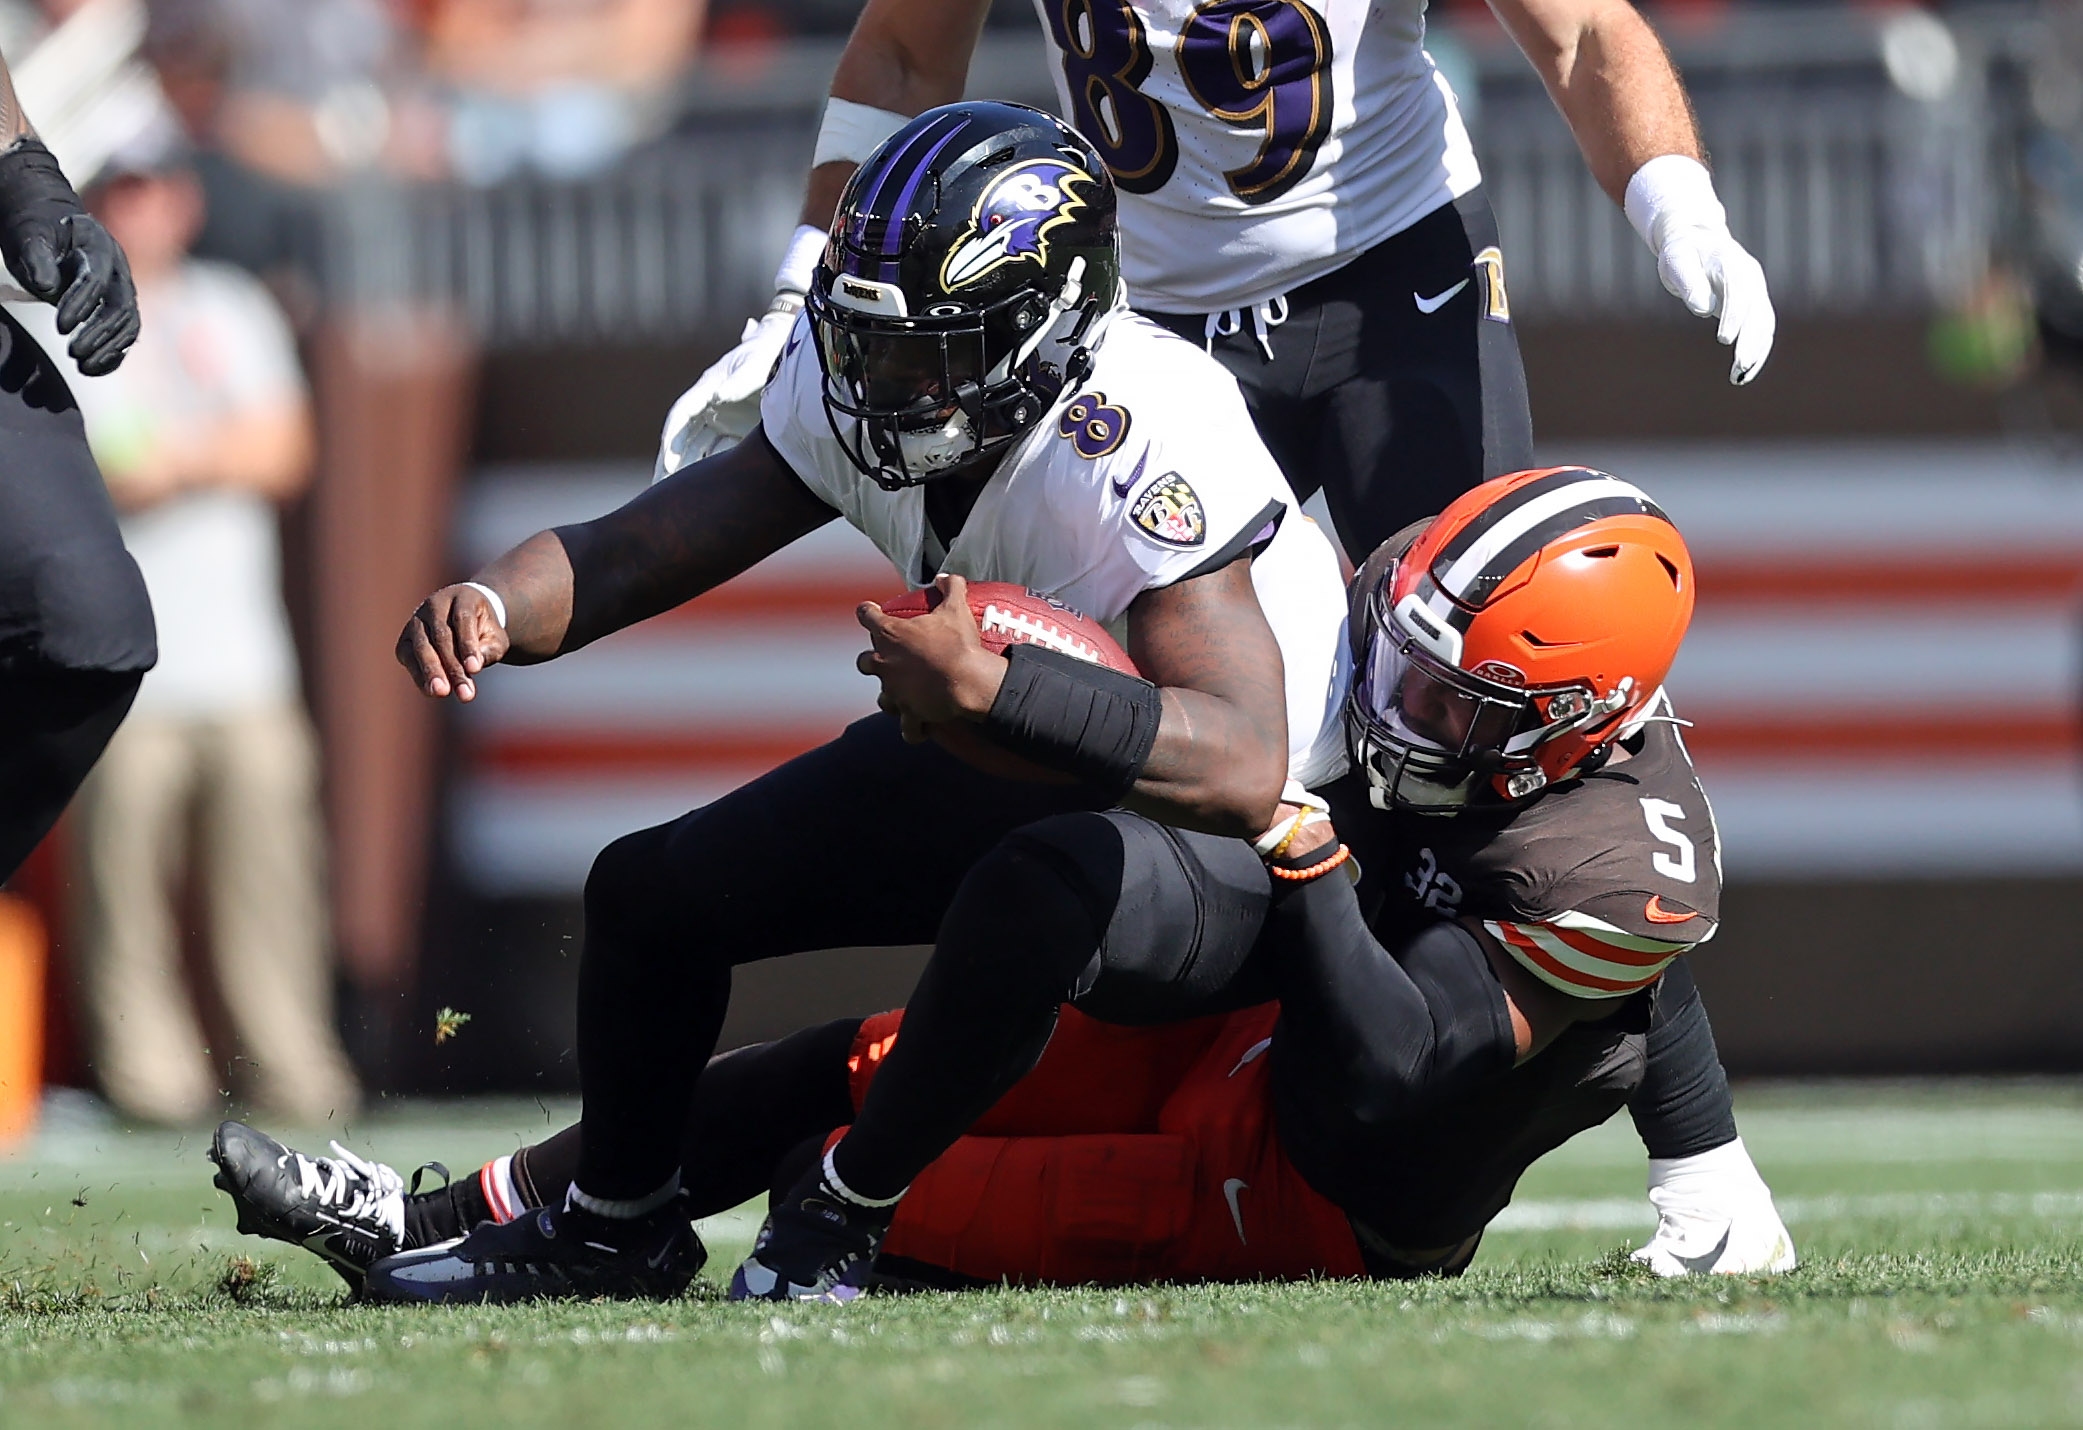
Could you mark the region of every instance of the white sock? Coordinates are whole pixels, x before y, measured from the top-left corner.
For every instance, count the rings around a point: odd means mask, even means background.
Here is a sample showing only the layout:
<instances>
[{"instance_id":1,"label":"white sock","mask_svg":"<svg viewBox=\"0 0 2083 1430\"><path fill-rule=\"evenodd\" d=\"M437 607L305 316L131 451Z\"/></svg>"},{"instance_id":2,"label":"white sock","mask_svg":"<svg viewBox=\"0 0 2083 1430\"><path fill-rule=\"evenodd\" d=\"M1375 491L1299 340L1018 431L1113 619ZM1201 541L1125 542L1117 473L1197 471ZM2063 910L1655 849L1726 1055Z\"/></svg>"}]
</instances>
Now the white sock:
<instances>
[{"instance_id":1,"label":"white sock","mask_svg":"<svg viewBox=\"0 0 2083 1430\"><path fill-rule=\"evenodd\" d=\"M528 1209L525 1204L512 1174L512 1155L501 1155L485 1164L479 1174L481 1189L497 1223L509 1222Z\"/></svg>"},{"instance_id":2,"label":"white sock","mask_svg":"<svg viewBox=\"0 0 2083 1430\"><path fill-rule=\"evenodd\" d=\"M823 1178L827 1186L844 1200L865 1209L882 1210L895 1206L907 1189L900 1189L896 1195L882 1199L871 1198L855 1191L846 1184L837 1171L833 1155L840 1143L836 1143L824 1153L822 1166Z\"/></svg>"}]
</instances>

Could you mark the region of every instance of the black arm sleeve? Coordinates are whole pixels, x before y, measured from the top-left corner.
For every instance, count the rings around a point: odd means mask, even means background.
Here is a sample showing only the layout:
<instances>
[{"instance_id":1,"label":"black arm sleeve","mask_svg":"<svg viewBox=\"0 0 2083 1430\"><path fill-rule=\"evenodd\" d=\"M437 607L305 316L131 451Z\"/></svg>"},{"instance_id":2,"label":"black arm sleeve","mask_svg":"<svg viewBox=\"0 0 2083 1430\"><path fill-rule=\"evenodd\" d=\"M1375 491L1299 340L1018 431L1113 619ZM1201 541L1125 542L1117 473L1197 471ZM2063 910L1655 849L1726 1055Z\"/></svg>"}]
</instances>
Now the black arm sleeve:
<instances>
[{"instance_id":1,"label":"black arm sleeve","mask_svg":"<svg viewBox=\"0 0 2083 1430\"><path fill-rule=\"evenodd\" d=\"M1006 675L982 727L987 737L1003 748L1079 778L1119 801L1134 786L1154 744L1163 710L1159 689L1149 681L1037 645L1021 644L1008 649Z\"/></svg>"},{"instance_id":2,"label":"black arm sleeve","mask_svg":"<svg viewBox=\"0 0 2083 1430\"><path fill-rule=\"evenodd\" d=\"M1449 920L1429 926L1390 955L1363 921L1351 882L1335 872L1285 893L1268 916L1266 931L1279 972L1284 1032L1278 1064L1283 1079L1297 1074L1315 1084L1304 1096L1372 1128L1428 1111L1511 1069L1516 1050L1507 1001L1478 938Z\"/></svg>"},{"instance_id":3,"label":"black arm sleeve","mask_svg":"<svg viewBox=\"0 0 2083 1430\"><path fill-rule=\"evenodd\" d=\"M760 426L743 442L724 452L682 468L598 519L552 528L569 561L572 582L570 619L558 654L565 654L710 591L839 515L790 468Z\"/></svg>"},{"instance_id":4,"label":"black arm sleeve","mask_svg":"<svg viewBox=\"0 0 2083 1430\"><path fill-rule=\"evenodd\" d=\"M1659 980L1647 1041L1647 1064L1642 1083L1630 1104L1630 1112L1649 1155L1660 1160L1699 1154L1729 1144L1738 1136L1730 1090L1699 991L1684 957L1673 961Z\"/></svg>"}]
</instances>

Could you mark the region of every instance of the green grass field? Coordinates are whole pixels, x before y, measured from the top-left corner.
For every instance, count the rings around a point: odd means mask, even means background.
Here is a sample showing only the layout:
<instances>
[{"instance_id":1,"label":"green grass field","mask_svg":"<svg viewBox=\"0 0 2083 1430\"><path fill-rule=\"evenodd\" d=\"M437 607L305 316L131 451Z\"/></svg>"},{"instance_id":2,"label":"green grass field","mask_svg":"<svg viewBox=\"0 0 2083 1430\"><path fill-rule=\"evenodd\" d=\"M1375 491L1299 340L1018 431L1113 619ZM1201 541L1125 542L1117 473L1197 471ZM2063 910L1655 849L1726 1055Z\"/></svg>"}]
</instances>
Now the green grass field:
<instances>
[{"instance_id":1,"label":"green grass field","mask_svg":"<svg viewBox=\"0 0 2083 1430\"><path fill-rule=\"evenodd\" d=\"M597 1304L459 1311L348 1307L332 1274L291 1249L236 1237L198 1140L60 1126L0 1168L0 1426L273 1424L387 1426L502 1424L1309 1426L1460 1422L1487 1425L2083 1425L2083 1086L2032 1083L1748 1088L1739 1099L1747 1140L1779 1196L1806 1263L1788 1278L1661 1283L1631 1269L1621 1253L1648 1229L1640 1152L1623 1118L1538 1167L1464 1279L1404 1285L1312 1284L881 1298L849 1308L733 1308L716 1295L753 1227L744 1213L710 1223L710 1286L675 1305ZM506 1103L404 1107L353 1129L352 1143L402 1165L437 1156L460 1171L567 1116L569 1108Z\"/></svg>"}]
</instances>

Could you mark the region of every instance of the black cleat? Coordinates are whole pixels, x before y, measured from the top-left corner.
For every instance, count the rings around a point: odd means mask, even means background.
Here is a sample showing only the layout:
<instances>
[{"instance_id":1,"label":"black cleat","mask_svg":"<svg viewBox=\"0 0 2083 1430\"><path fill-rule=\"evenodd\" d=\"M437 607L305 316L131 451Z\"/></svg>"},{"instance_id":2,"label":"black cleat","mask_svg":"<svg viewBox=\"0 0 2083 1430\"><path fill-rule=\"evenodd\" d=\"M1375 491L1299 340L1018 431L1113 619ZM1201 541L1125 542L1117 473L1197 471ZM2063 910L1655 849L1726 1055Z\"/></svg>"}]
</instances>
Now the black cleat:
<instances>
[{"instance_id":1,"label":"black cleat","mask_svg":"<svg viewBox=\"0 0 2083 1430\"><path fill-rule=\"evenodd\" d=\"M867 1208L827 1187L819 1169L813 1169L768 1216L751 1254L734 1273L729 1292L730 1300L849 1302L878 1283L872 1272L876 1256L890 1225L893 1208Z\"/></svg>"},{"instance_id":2,"label":"black cleat","mask_svg":"<svg viewBox=\"0 0 2083 1430\"><path fill-rule=\"evenodd\" d=\"M332 1141L333 1157L311 1157L289 1148L246 1124L227 1120L217 1130L208 1153L218 1169L213 1182L231 1196L236 1209L238 1232L303 1246L328 1262L353 1287L360 1290L367 1267L403 1246L405 1182L392 1167L360 1158Z\"/></svg>"},{"instance_id":3,"label":"black cleat","mask_svg":"<svg viewBox=\"0 0 2083 1430\"><path fill-rule=\"evenodd\" d=\"M661 1209L635 1219L611 1219L573 1207L536 1209L504 1224L482 1223L466 1237L388 1256L369 1269L364 1293L373 1300L430 1303L503 1303L545 1298L673 1299L684 1293L706 1261L706 1250L692 1229L684 1196L676 1196Z\"/></svg>"}]
</instances>

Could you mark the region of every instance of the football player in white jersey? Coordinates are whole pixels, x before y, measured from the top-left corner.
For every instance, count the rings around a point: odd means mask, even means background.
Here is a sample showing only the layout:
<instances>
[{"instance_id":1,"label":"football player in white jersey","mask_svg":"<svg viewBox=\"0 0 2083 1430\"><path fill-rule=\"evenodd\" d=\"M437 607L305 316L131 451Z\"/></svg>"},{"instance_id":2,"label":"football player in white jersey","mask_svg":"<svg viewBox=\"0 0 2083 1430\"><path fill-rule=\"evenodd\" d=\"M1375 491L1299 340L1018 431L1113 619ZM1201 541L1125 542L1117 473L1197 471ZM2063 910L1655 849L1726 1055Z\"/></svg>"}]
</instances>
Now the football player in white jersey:
<instances>
[{"instance_id":1,"label":"football player in white jersey","mask_svg":"<svg viewBox=\"0 0 2083 1430\"><path fill-rule=\"evenodd\" d=\"M862 607L885 712L683 819L618 839L598 856L587 882L578 1014L584 1153L566 1206L474 1234L425 1272L472 1300L555 1294L677 1294L702 1260L681 1199L681 1125L725 1017L734 965L814 948L930 943L966 872L1006 839L1080 816L1110 821L1097 836L1165 845L1172 873L1208 889L1206 929L1168 929L1113 961L1096 986L1132 1005L1142 987L1224 981L1254 935L1272 884L1249 841L1271 823L1291 781L1318 777L1336 760L1343 585L1330 542L1305 516L1256 436L1235 385L1206 354L1121 307L1113 184L1093 147L1051 115L1017 106L961 103L920 115L871 156L851 185L757 429L742 445L683 470L605 518L540 534L423 603L400 638L398 656L427 695L472 700L485 665L545 661L697 596L841 514L875 541L914 588L938 581L950 599L907 621ZM1030 644L988 652L957 586L962 577L1021 583L1121 629L1143 680ZM971 720L992 743L1073 778L1060 784L1006 782L961 763L913 726Z\"/></svg>"}]
</instances>

